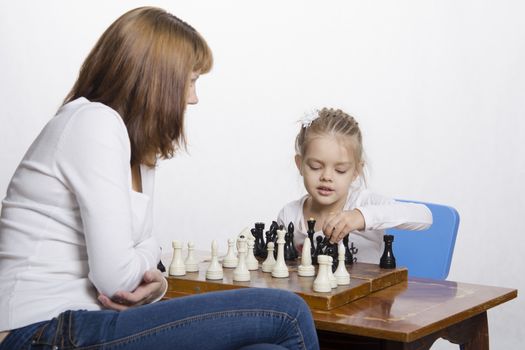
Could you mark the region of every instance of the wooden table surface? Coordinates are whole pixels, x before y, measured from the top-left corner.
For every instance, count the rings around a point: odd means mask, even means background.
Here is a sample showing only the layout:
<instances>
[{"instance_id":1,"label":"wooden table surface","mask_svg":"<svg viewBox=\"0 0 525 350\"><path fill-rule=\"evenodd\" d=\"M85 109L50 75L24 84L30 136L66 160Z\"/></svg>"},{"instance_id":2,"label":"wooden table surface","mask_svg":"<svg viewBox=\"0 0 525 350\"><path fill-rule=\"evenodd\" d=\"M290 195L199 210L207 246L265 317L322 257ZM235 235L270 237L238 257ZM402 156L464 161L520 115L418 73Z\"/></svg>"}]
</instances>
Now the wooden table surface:
<instances>
[{"instance_id":1,"label":"wooden table surface","mask_svg":"<svg viewBox=\"0 0 525 350\"><path fill-rule=\"evenodd\" d=\"M316 324L318 329L397 341L404 342L412 342L446 327L453 323L463 321L516 297L518 290L512 289L454 282L423 279L411 279L407 281L376 292L368 296L328 311L318 310L312 310Z\"/></svg>"},{"instance_id":2,"label":"wooden table surface","mask_svg":"<svg viewBox=\"0 0 525 350\"><path fill-rule=\"evenodd\" d=\"M341 306L328 310L311 308L319 336L322 349L340 349L351 344L353 349L428 349L436 339L443 338L457 344L461 344L463 350L488 350L488 331L487 310L517 297L516 289L447 281L411 278L405 281L380 290ZM167 297L181 296L185 294L168 293Z\"/></svg>"}]
</instances>

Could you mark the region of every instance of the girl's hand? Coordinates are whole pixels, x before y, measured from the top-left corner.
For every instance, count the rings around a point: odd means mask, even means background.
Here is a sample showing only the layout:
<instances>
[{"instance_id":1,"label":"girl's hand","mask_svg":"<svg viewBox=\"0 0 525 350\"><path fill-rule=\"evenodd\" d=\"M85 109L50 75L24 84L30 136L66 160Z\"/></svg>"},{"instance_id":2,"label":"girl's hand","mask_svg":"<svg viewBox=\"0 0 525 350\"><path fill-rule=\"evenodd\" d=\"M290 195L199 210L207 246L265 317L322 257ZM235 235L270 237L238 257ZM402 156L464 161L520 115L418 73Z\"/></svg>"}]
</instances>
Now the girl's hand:
<instances>
[{"instance_id":1,"label":"girl's hand","mask_svg":"<svg viewBox=\"0 0 525 350\"><path fill-rule=\"evenodd\" d=\"M361 230L365 228L365 221L363 215L358 209L354 209L350 211L343 211L329 218L324 224L322 229L324 234L330 239L330 243L337 243L341 240L350 232L356 230Z\"/></svg>"},{"instance_id":2,"label":"girl's hand","mask_svg":"<svg viewBox=\"0 0 525 350\"><path fill-rule=\"evenodd\" d=\"M149 303L161 297L165 291L167 286L167 281L159 270L154 269L144 272L143 281L133 292L128 292L120 291L115 294L112 299L102 294L99 295L98 300L104 307L117 311L122 311L134 306L137 306Z\"/></svg>"}]
</instances>

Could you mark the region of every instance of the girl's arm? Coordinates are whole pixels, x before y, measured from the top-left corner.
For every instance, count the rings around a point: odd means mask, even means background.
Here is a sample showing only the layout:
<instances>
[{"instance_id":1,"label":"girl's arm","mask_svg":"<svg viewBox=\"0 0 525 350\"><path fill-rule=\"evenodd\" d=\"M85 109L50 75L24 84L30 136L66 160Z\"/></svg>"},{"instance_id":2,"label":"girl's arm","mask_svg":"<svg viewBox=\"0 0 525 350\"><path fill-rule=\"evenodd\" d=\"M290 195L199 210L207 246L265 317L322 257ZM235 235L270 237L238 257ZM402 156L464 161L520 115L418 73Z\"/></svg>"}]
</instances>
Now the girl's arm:
<instances>
[{"instance_id":1,"label":"girl's arm","mask_svg":"<svg viewBox=\"0 0 525 350\"><path fill-rule=\"evenodd\" d=\"M132 226L130 158L129 140L125 126L118 114L102 104L83 107L72 116L57 146L56 171L76 198L83 226L89 269L88 277L100 293L111 297L118 291L133 291L139 286L146 271L155 268L160 255L159 245L150 233L141 242L134 242L132 238Z\"/></svg>"},{"instance_id":2,"label":"girl's arm","mask_svg":"<svg viewBox=\"0 0 525 350\"><path fill-rule=\"evenodd\" d=\"M415 203L409 203L396 201L390 198L367 191L363 191L356 204L356 208L360 211L364 218L365 224L364 230L382 230L392 228L396 228L406 230L423 230L428 228L433 223L432 214L428 207L423 204Z\"/></svg>"}]
</instances>

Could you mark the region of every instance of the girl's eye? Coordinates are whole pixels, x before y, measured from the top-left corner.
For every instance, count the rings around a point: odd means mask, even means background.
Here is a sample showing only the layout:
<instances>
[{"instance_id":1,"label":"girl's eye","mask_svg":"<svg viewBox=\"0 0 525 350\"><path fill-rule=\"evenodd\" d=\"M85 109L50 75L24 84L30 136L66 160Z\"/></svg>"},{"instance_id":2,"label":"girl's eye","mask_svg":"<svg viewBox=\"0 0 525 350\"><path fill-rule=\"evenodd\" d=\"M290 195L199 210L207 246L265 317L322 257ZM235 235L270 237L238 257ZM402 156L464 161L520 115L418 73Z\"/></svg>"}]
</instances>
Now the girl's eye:
<instances>
[{"instance_id":1,"label":"girl's eye","mask_svg":"<svg viewBox=\"0 0 525 350\"><path fill-rule=\"evenodd\" d=\"M336 172L340 174L344 174L347 173L348 170L337 170L336 168Z\"/></svg>"},{"instance_id":2,"label":"girl's eye","mask_svg":"<svg viewBox=\"0 0 525 350\"><path fill-rule=\"evenodd\" d=\"M313 170L318 170L321 168L318 166L309 165L310 169Z\"/></svg>"}]
</instances>

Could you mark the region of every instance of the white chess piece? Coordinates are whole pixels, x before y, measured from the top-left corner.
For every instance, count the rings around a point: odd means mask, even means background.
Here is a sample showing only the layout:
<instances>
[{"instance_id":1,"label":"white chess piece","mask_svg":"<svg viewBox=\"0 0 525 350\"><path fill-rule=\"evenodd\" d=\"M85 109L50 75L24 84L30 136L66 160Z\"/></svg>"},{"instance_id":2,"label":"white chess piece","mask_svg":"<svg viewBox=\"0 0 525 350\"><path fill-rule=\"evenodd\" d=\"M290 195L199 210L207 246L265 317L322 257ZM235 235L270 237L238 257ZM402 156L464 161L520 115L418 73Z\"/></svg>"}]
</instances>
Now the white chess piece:
<instances>
[{"instance_id":1,"label":"white chess piece","mask_svg":"<svg viewBox=\"0 0 525 350\"><path fill-rule=\"evenodd\" d=\"M329 258L329 262L330 262L328 271L328 275L330 282L331 288L337 288L337 286L338 286L336 277L334 276L333 269L333 259L330 255Z\"/></svg>"},{"instance_id":2,"label":"white chess piece","mask_svg":"<svg viewBox=\"0 0 525 350\"><path fill-rule=\"evenodd\" d=\"M223 259L223 267L230 268L234 268L236 267L238 263L238 259L234 252L235 240L231 238L229 239L228 240L228 250L226 255Z\"/></svg>"},{"instance_id":3,"label":"white chess piece","mask_svg":"<svg viewBox=\"0 0 525 350\"><path fill-rule=\"evenodd\" d=\"M207 271L206 272L206 279L215 280L222 279L223 277L223 273L222 266L219 262L218 260L217 243L214 239L212 242L211 249L211 261Z\"/></svg>"},{"instance_id":4,"label":"white chess piece","mask_svg":"<svg viewBox=\"0 0 525 350\"><path fill-rule=\"evenodd\" d=\"M265 261L263 262L262 267L262 271L265 272L269 272L271 273L276 262L274 256L274 243L272 242L268 242L267 245L267 257Z\"/></svg>"},{"instance_id":5,"label":"white chess piece","mask_svg":"<svg viewBox=\"0 0 525 350\"><path fill-rule=\"evenodd\" d=\"M177 276L181 276L186 274L185 266L184 262L182 258L182 243L179 241L175 240L173 241L172 242L173 252L173 256L172 261L169 268L169 275Z\"/></svg>"},{"instance_id":6,"label":"white chess piece","mask_svg":"<svg viewBox=\"0 0 525 350\"><path fill-rule=\"evenodd\" d=\"M259 262L258 261L255 257L254 255L254 251L255 239L250 238L250 235L252 238L251 232L249 237L247 240L247 256L246 263L248 270L258 270L259 266Z\"/></svg>"},{"instance_id":7,"label":"white chess piece","mask_svg":"<svg viewBox=\"0 0 525 350\"><path fill-rule=\"evenodd\" d=\"M248 227L244 227L246 228L243 228L239 234L238 233L236 245L237 251L239 250L239 238L243 237L246 239L248 239L253 236L252 235L250 230Z\"/></svg>"},{"instance_id":8,"label":"white chess piece","mask_svg":"<svg viewBox=\"0 0 525 350\"><path fill-rule=\"evenodd\" d=\"M188 253L185 262L185 266L186 272L197 272L199 271L199 267L197 259L195 258L194 251L194 243L192 242L188 242Z\"/></svg>"},{"instance_id":9,"label":"white chess piece","mask_svg":"<svg viewBox=\"0 0 525 350\"><path fill-rule=\"evenodd\" d=\"M326 255L317 255L317 259L319 266L318 273L316 278L313 283L313 290L317 292L331 292L331 284L329 278L330 261L329 259L330 257Z\"/></svg>"},{"instance_id":10,"label":"white chess piece","mask_svg":"<svg viewBox=\"0 0 525 350\"><path fill-rule=\"evenodd\" d=\"M334 274L336 278L338 286L339 285L349 285L350 283L350 275L347 270L345 264L345 246L341 244L338 247L338 266Z\"/></svg>"},{"instance_id":11,"label":"white chess piece","mask_svg":"<svg viewBox=\"0 0 525 350\"><path fill-rule=\"evenodd\" d=\"M315 276L315 269L311 261L311 257L310 253L311 247L310 239L306 238L302 249L301 264L298 268L298 275L301 276L306 277L311 276Z\"/></svg>"},{"instance_id":12,"label":"white chess piece","mask_svg":"<svg viewBox=\"0 0 525 350\"><path fill-rule=\"evenodd\" d=\"M240 235L242 236L238 238L237 243L239 255L239 260L237 266L233 272L233 281L237 281L241 282L246 281L250 281L251 275L250 277L250 272L246 266L246 262L247 244L245 236Z\"/></svg>"},{"instance_id":13,"label":"white chess piece","mask_svg":"<svg viewBox=\"0 0 525 350\"><path fill-rule=\"evenodd\" d=\"M272 276L279 278L284 278L289 276L289 271L284 258L284 250L285 238L286 230L277 230L277 260L272 270Z\"/></svg>"}]
</instances>

